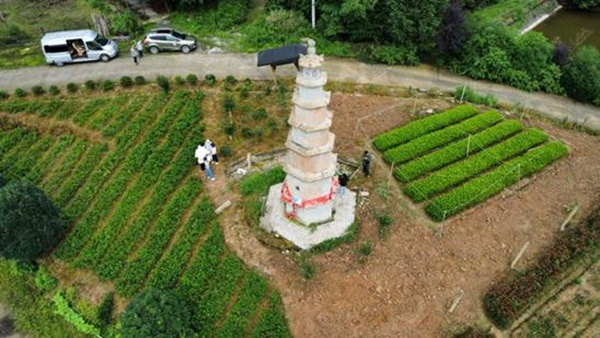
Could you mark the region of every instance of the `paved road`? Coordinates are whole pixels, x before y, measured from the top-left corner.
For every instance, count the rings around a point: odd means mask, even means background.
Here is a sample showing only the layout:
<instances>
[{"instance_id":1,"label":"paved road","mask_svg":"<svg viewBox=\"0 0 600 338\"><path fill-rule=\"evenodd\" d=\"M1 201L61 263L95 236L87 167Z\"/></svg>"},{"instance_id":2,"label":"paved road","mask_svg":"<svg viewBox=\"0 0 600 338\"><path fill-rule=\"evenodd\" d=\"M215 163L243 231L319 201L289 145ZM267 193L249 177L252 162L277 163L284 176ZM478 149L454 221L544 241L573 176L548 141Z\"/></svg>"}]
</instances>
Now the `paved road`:
<instances>
[{"instance_id":1,"label":"paved road","mask_svg":"<svg viewBox=\"0 0 600 338\"><path fill-rule=\"evenodd\" d=\"M158 75L172 76L193 73L201 75L211 73L219 77L233 75L237 78L268 79L272 76L268 68L257 68L255 54L210 54L192 53L187 55L173 54L150 55L142 59L139 66L135 66L130 58L118 58L106 63L99 62L69 65L61 68L48 66L0 71L0 89L9 90L19 87L26 89L36 85L48 86L52 84L64 85L70 82L82 83L90 79L112 79L116 80L125 75L132 76L142 75L149 79L153 79ZM428 89L435 88L444 91L454 91L455 88L466 84L485 94L493 94L502 102L521 105L526 108L538 111L551 118L583 124L591 129L600 131L600 108L575 102L566 98L540 93L529 93L506 86L468 79L428 67L414 67L370 65L353 60L327 57L325 67L331 80L368 84L399 86ZM278 68L279 76L293 76L295 69L292 65Z\"/></svg>"}]
</instances>

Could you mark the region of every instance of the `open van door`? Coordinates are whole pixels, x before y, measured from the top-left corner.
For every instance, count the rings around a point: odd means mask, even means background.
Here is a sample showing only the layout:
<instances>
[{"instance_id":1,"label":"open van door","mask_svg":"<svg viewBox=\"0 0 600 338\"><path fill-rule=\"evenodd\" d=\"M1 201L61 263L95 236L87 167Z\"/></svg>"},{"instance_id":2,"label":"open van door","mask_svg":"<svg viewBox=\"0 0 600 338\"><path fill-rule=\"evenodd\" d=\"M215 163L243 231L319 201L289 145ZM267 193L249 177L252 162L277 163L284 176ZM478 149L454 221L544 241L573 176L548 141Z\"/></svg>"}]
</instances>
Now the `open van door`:
<instances>
[{"instance_id":1,"label":"open van door","mask_svg":"<svg viewBox=\"0 0 600 338\"><path fill-rule=\"evenodd\" d=\"M87 61L88 59L88 54L86 46L83 41L83 39L74 39L70 40L66 40L67 45L69 48L69 52L71 56L72 61L74 62Z\"/></svg>"}]
</instances>

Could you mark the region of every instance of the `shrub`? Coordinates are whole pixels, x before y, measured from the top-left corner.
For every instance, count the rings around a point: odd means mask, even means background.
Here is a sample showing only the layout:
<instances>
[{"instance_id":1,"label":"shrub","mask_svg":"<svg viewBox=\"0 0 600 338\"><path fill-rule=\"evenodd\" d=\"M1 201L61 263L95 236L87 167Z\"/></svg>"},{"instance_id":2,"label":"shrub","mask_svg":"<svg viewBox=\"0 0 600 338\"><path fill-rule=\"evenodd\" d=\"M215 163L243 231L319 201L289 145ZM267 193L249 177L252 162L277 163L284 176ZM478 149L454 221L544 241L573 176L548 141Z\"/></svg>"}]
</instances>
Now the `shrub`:
<instances>
[{"instance_id":1,"label":"shrub","mask_svg":"<svg viewBox=\"0 0 600 338\"><path fill-rule=\"evenodd\" d=\"M462 106L458 106L452 109L417 120L392 130L378 136L374 139L373 143L378 150L383 151L407 142L420 136L461 121L479 113L475 107L467 105Z\"/></svg>"},{"instance_id":2,"label":"shrub","mask_svg":"<svg viewBox=\"0 0 600 338\"><path fill-rule=\"evenodd\" d=\"M43 267L39 267L35 274L34 282L37 288L44 293L53 290L58 284L58 280L49 274L47 270Z\"/></svg>"},{"instance_id":3,"label":"shrub","mask_svg":"<svg viewBox=\"0 0 600 338\"><path fill-rule=\"evenodd\" d=\"M303 256L302 257L299 262L299 266L301 273L302 277L306 280L309 280L313 278L315 274L315 269L313 265Z\"/></svg>"},{"instance_id":4,"label":"shrub","mask_svg":"<svg viewBox=\"0 0 600 338\"><path fill-rule=\"evenodd\" d=\"M168 78L164 76L159 75L156 79L159 86L163 91L163 92L167 93L170 89L170 82Z\"/></svg>"},{"instance_id":5,"label":"shrub","mask_svg":"<svg viewBox=\"0 0 600 338\"><path fill-rule=\"evenodd\" d=\"M133 86L133 81L131 77L127 76L122 76L120 80L120 83L123 88L128 88L132 86Z\"/></svg>"},{"instance_id":6,"label":"shrub","mask_svg":"<svg viewBox=\"0 0 600 338\"><path fill-rule=\"evenodd\" d=\"M48 93L54 96L60 94L60 89L55 85L51 85L49 88Z\"/></svg>"},{"instance_id":7,"label":"shrub","mask_svg":"<svg viewBox=\"0 0 600 338\"><path fill-rule=\"evenodd\" d=\"M373 248L372 242L371 244L370 242L366 240L360 244L357 250L357 252L361 255L365 256L369 256L372 252Z\"/></svg>"},{"instance_id":8,"label":"shrub","mask_svg":"<svg viewBox=\"0 0 600 338\"><path fill-rule=\"evenodd\" d=\"M237 79L232 75L227 75L224 80L225 84L230 85L235 85L237 83Z\"/></svg>"},{"instance_id":9,"label":"shrub","mask_svg":"<svg viewBox=\"0 0 600 338\"><path fill-rule=\"evenodd\" d=\"M205 81L207 84L208 85L212 87L213 86L216 84L216 77L212 74L206 74L205 77Z\"/></svg>"},{"instance_id":10,"label":"shrub","mask_svg":"<svg viewBox=\"0 0 600 338\"><path fill-rule=\"evenodd\" d=\"M36 96L40 96L46 93L42 86L38 85L37 85L33 87L32 86L31 92Z\"/></svg>"},{"instance_id":11,"label":"shrub","mask_svg":"<svg viewBox=\"0 0 600 338\"><path fill-rule=\"evenodd\" d=\"M546 294L545 290L564 278L565 274L582 259L596 258L598 249L597 244L600 238L600 210L596 209L580 226L571 227L558 234L552 244L543 250L534 263L523 272L511 272L505 275L501 280L494 283L484 296L483 301L484 312L491 322L501 328L508 328L513 322L524 314L531 306L535 304Z\"/></svg>"},{"instance_id":12,"label":"shrub","mask_svg":"<svg viewBox=\"0 0 600 338\"><path fill-rule=\"evenodd\" d=\"M66 87L68 92L70 93L74 93L78 91L79 87L79 86L74 83L70 82L71 83L68 83ZM88 84L86 81L86 88L88 88L89 90ZM91 82L92 85L95 85L93 84L95 83Z\"/></svg>"},{"instance_id":13,"label":"shrub","mask_svg":"<svg viewBox=\"0 0 600 338\"><path fill-rule=\"evenodd\" d=\"M231 146L228 145L221 148L220 153L223 157L230 157L232 155L232 151Z\"/></svg>"},{"instance_id":14,"label":"shrub","mask_svg":"<svg viewBox=\"0 0 600 338\"><path fill-rule=\"evenodd\" d=\"M113 16L110 22L111 33L121 35L127 35L132 36L136 34L139 30L140 26L139 20L136 14L130 10L122 10L117 12L117 14Z\"/></svg>"},{"instance_id":15,"label":"shrub","mask_svg":"<svg viewBox=\"0 0 600 338\"><path fill-rule=\"evenodd\" d=\"M260 108L252 112L252 118L256 120L263 120L267 118L268 116L268 115L267 111L263 108Z\"/></svg>"},{"instance_id":16,"label":"shrub","mask_svg":"<svg viewBox=\"0 0 600 338\"><path fill-rule=\"evenodd\" d=\"M175 293L166 290L162 291L152 288L150 288L139 294L127 307L121 318L122 327L120 335L124 338L153 337L184 337L193 336L191 312L187 305L179 299Z\"/></svg>"},{"instance_id":17,"label":"shrub","mask_svg":"<svg viewBox=\"0 0 600 338\"><path fill-rule=\"evenodd\" d=\"M384 63L390 65L409 65L413 66L418 65L420 61L415 48L401 46L385 45L370 45L363 48L359 54L359 59L364 62L369 63Z\"/></svg>"},{"instance_id":18,"label":"shrub","mask_svg":"<svg viewBox=\"0 0 600 338\"><path fill-rule=\"evenodd\" d=\"M230 96L226 96L223 101L222 104L223 108L225 112L230 113L232 112L236 105L234 98Z\"/></svg>"},{"instance_id":19,"label":"shrub","mask_svg":"<svg viewBox=\"0 0 600 338\"><path fill-rule=\"evenodd\" d=\"M64 234L66 227L61 218L58 210L43 192L31 184L14 181L5 185L0 191L0 240L3 244L0 248L0 256L20 260L34 260L44 255L58 243Z\"/></svg>"},{"instance_id":20,"label":"shrub","mask_svg":"<svg viewBox=\"0 0 600 338\"><path fill-rule=\"evenodd\" d=\"M108 326L112 321L112 316L114 305L114 292L110 292L106 294L98 308L97 315L97 320L99 324L103 327Z\"/></svg>"},{"instance_id":21,"label":"shrub","mask_svg":"<svg viewBox=\"0 0 600 338\"><path fill-rule=\"evenodd\" d=\"M176 85L181 86L185 84L185 80L182 76L178 75L174 78L174 80L176 84Z\"/></svg>"},{"instance_id":22,"label":"shrub","mask_svg":"<svg viewBox=\"0 0 600 338\"><path fill-rule=\"evenodd\" d=\"M27 92L21 88L16 88L14 92L15 96L21 98L26 96L27 94Z\"/></svg>"},{"instance_id":23,"label":"shrub","mask_svg":"<svg viewBox=\"0 0 600 338\"><path fill-rule=\"evenodd\" d=\"M245 86L240 89L240 98L244 99L248 97L249 95L249 88Z\"/></svg>"},{"instance_id":24,"label":"shrub","mask_svg":"<svg viewBox=\"0 0 600 338\"><path fill-rule=\"evenodd\" d=\"M134 80L136 85L141 86L141 85L145 85L146 83L146 79L142 76L136 76Z\"/></svg>"},{"instance_id":25,"label":"shrub","mask_svg":"<svg viewBox=\"0 0 600 338\"><path fill-rule=\"evenodd\" d=\"M227 135L231 137L234 135L236 129L235 125L233 121L229 119L229 120L224 121L221 127L222 127L222 131Z\"/></svg>"},{"instance_id":26,"label":"shrub","mask_svg":"<svg viewBox=\"0 0 600 338\"><path fill-rule=\"evenodd\" d=\"M103 90L104 91L110 91L114 89L114 84L112 80L107 79L103 81L102 80L101 87Z\"/></svg>"},{"instance_id":27,"label":"shrub","mask_svg":"<svg viewBox=\"0 0 600 338\"><path fill-rule=\"evenodd\" d=\"M499 113L494 111L490 111L485 113L474 116L459 123L431 133L422 136L385 152L384 155L385 160L390 163L403 163L418 157L431 150L450 143L455 140L465 137L484 129L497 122L501 121L504 117Z\"/></svg>"},{"instance_id":28,"label":"shrub","mask_svg":"<svg viewBox=\"0 0 600 338\"><path fill-rule=\"evenodd\" d=\"M95 90L97 86L95 82L92 80L87 80L84 85L85 85L86 89L90 90Z\"/></svg>"},{"instance_id":29,"label":"shrub","mask_svg":"<svg viewBox=\"0 0 600 338\"><path fill-rule=\"evenodd\" d=\"M242 127L242 135L244 138L261 137L263 136L263 129L259 127L254 128L246 127Z\"/></svg>"},{"instance_id":30,"label":"shrub","mask_svg":"<svg viewBox=\"0 0 600 338\"><path fill-rule=\"evenodd\" d=\"M415 181L411 183L404 188L404 192L412 199L416 202L420 202L433 195L461 183L514 156L521 154L529 149L546 141L548 137L545 133L537 129L529 129L524 132L512 137L507 140L454 164L444 168L420 180Z\"/></svg>"},{"instance_id":31,"label":"shrub","mask_svg":"<svg viewBox=\"0 0 600 338\"><path fill-rule=\"evenodd\" d=\"M3 100L8 98L9 96L9 95L6 91L2 90L0 90L0 100Z\"/></svg>"},{"instance_id":32,"label":"shrub","mask_svg":"<svg viewBox=\"0 0 600 338\"><path fill-rule=\"evenodd\" d=\"M194 74L188 74L186 78L187 83L191 85L196 85L198 82L198 77Z\"/></svg>"},{"instance_id":33,"label":"shrub","mask_svg":"<svg viewBox=\"0 0 600 338\"><path fill-rule=\"evenodd\" d=\"M388 233L389 229L393 222L393 220L390 214L386 212L378 216L379 229L379 233L381 237L385 237Z\"/></svg>"},{"instance_id":34,"label":"shrub","mask_svg":"<svg viewBox=\"0 0 600 338\"><path fill-rule=\"evenodd\" d=\"M504 139L509 136L521 131L524 127L518 121L512 120L502 122L476 134L453 143L445 147L409 162L398 167L394 172L394 176L399 180L403 182L408 182L420 176L436 170L478 152L486 147Z\"/></svg>"},{"instance_id":35,"label":"shrub","mask_svg":"<svg viewBox=\"0 0 600 338\"><path fill-rule=\"evenodd\" d=\"M600 105L600 81L596 80L600 77L600 53L595 48L586 46L579 49L575 54L572 60L565 66L561 82L567 93L571 97L582 102L593 103Z\"/></svg>"},{"instance_id":36,"label":"shrub","mask_svg":"<svg viewBox=\"0 0 600 338\"><path fill-rule=\"evenodd\" d=\"M465 87L457 87L455 91L455 99L458 101L465 101L488 106L493 106L497 105L497 100L495 96L491 94L485 96L477 94L471 87L467 86Z\"/></svg>"},{"instance_id":37,"label":"shrub","mask_svg":"<svg viewBox=\"0 0 600 338\"><path fill-rule=\"evenodd\" d=\"M530 151L524 155L516 158L489 172L472 180L444 195L435 198L426 208L427 213L436 221L441 221L467 208L480 203L486 200L506 188L524 178L540 171L550 164L566 155L569 151L564 145L558 142L550 142Z\"/></svg>"},{"instance_id":38,"label":"shrub","mask_svg":"<svg viewBox=\"0 0 600 338\"><path fill-rule=\"evenodd\" d=\"M57 292L53 299L56 308L55 313L59 315L64 318L67 322L71 323L78 331L96 336L100 336L100 330L92 325L86 322L82 316L72 309L67 300L63 292Z\"/></svg>"}]
</instances>

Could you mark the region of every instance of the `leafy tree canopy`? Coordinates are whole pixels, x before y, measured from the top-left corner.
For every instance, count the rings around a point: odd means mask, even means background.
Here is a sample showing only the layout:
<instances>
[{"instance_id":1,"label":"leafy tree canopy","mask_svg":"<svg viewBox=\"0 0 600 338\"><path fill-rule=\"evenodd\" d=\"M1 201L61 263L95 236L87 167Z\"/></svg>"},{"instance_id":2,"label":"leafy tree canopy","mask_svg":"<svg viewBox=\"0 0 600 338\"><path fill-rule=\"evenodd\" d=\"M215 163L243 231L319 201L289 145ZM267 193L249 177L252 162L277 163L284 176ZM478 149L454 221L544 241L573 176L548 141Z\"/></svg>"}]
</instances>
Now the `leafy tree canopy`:
<instances>
[{"instance_id":1,"label":"leafy tree canopy","mask_svg":"<svg viewBox=\"0 0 600 338\"><path fill-rule=\"evenodd\" d=\"M575 54L573 58L564 68L562 78L562 83L568 95L578 100L591 103L600 104L600 78L600 52L592 47L581 47Z\"/></svg>"}]
</instances>

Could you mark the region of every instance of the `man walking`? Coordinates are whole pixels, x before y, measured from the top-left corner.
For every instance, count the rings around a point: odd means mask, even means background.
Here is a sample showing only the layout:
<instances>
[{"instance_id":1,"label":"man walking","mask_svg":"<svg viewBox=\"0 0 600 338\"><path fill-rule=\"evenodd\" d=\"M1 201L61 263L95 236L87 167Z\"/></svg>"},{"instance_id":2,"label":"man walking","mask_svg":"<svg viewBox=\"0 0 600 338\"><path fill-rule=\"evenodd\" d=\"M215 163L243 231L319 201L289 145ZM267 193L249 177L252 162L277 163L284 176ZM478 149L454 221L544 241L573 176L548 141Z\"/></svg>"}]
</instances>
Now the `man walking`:
<instances>
[{"instance_id":1,"label":"man walking","mask_svg":"<svg viewBox=\"0 0 600 338\"><path fill-rule=\"evenodd\" d=\"M140 39L136 44L136 48L138 52L140 60L142 57L143 59L143 54L144 48Z\"/></svg>"},{"instance_id":2,"label":"man walking","mask_svg":"<svg viewBox=\"0 0 600 338\"><path fill-rule=\"evenodd\" d=\"M138 61L139 53L136 47L135 43L131 46L130 51L131 57L132 57L135 64L138 65Z\"/></svg>"},{"instance_id":3,"label":"man walking","mask_svg":"<svg viewBox=\"0 0 600 338\"><path fill-rule=\"evenodd\" d=\"M369 176L370 172L370 166L372 158L372 157L368 151L366 149L363 154L362 165L362 169L365 176Z\"/></svg>"}]
</instances>

